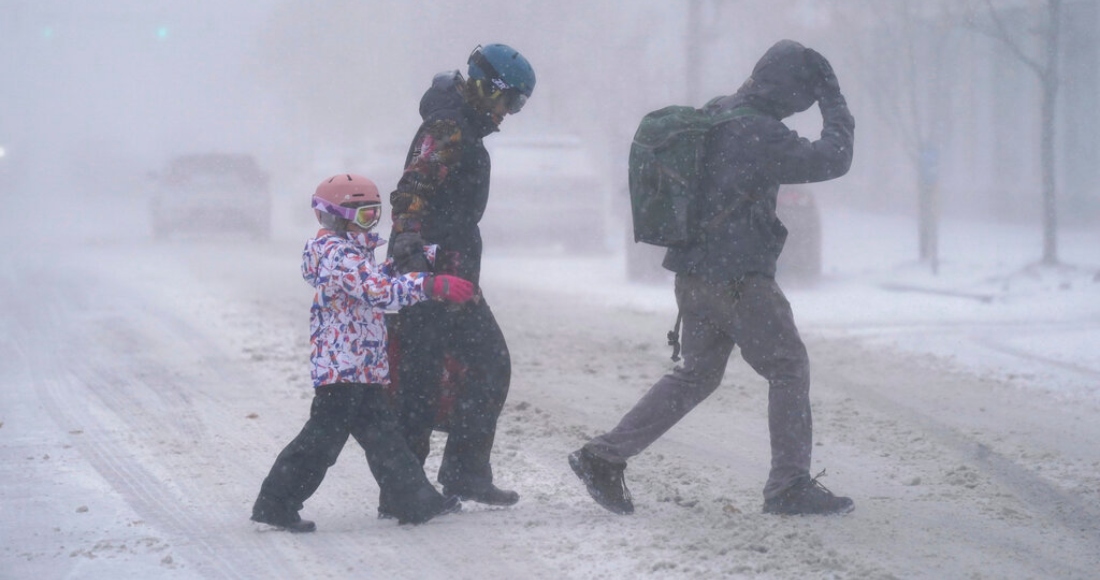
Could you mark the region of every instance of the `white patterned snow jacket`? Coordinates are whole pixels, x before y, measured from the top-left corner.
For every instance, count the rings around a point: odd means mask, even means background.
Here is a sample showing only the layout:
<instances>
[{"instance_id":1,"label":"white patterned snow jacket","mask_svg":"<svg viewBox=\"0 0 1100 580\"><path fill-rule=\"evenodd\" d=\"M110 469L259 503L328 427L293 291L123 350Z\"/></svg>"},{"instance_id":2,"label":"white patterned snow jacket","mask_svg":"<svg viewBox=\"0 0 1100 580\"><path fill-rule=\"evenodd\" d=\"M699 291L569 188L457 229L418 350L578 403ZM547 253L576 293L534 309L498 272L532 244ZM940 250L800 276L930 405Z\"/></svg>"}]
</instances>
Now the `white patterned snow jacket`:
<instances>
[{"instance_id":1,"label":"white patterned snow jacket","mask_svg":"<svg viewBox=\"0 0 1100 580\"><path fill-rule=\"evenodd\" d=\"M375 263L374 250L384 242L378 234L340 234L322 229L316 237L307 241L303 251L302 274L304 279L317 289L311 309L310 323L311 337L311 379L314 387L338 383L389 384L389 366L386 352L387 338L384 315L386 310L394 310L428 299L423 285L426 273L396 274L389 259L380 266Z\"/></svg>"}]
</instances>

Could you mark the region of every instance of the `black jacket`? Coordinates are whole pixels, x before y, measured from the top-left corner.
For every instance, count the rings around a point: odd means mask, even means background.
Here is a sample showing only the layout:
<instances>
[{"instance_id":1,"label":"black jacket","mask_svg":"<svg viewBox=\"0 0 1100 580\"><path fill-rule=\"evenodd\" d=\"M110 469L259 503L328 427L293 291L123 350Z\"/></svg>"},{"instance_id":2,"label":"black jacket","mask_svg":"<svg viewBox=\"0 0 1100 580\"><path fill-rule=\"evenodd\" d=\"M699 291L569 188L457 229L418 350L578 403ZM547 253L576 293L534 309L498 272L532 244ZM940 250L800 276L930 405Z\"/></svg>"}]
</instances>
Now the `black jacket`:
<instances>
[{"instance_id":1,"label":"black jacket","mask_svg":"<svg viewBox=\"0 0 1100 580\"><path fill-rule=\"evenodd\" d=\"M735 94L717 100L708 106L723 109L750 107L756 113L739 117L714 129L708 137L703 179L704 199L700 206L701 223L707 224L702 240L693 246L669 249L663 265L674 272L698 275L714 281L735 280L750 272L774 276L777 262L787 236L787 230L775 214L779 184L820 182L838 177L847 172L852 162L854 121L838 88L822 90L822 72L813 55L821 57L794 41L784 40L770 48L756 65L752 75ZM823 123L820 139L811 142L788 128L781 120L809 108L815 101L819 102Z\"/></svg>"},{"instance_id":2,"label":"black jacket","mask_svg":"<svg viewBox=\"0 0 1100 580\"><path fill-rule=\"evenodd\" d=\"M391 197L394 225L393 238L398 232L418 231L426 243L439 245L434 272L460 276L477 284L479 280L482 242L478 224L487 206L490 180L490 157L482 142L483 137L495 131L496 127L487 116L480 114L465 101L461 93L462 77L456 70L437 74L420 101L420 112L423 120L411 144L406 160L406 169Z\"/></svg>"}]
</instances>

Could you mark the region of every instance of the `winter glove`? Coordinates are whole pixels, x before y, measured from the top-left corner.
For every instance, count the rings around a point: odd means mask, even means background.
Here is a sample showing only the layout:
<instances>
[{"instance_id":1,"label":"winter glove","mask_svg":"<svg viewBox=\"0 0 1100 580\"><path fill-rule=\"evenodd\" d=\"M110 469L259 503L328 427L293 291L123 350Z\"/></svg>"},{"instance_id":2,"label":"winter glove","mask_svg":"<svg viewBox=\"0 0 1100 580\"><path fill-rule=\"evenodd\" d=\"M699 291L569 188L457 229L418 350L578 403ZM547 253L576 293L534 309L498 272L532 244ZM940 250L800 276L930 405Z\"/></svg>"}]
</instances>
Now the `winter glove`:
<instances>
[{"instance_id":1,"label":"winter glove","mask_svg":"<svg viewBox=\"0 0 1100 580\"><path fill-rule=\"evenodd\" d=\"M823 55L812 49L806 49L806 54L807 64L817 71L817 81L814 88L814 95L818 101L831 99L840 96L840 91L839 82L830 63Z\"/></svg>"},{"instance_id":2,"label":"winter glove","mask_svg":"<svg viewBox=\"0 0 1100 580\"><path fill-rule=\"evenodd\" d=\"M475 289L472 283L464 279L449 275L436 275L425 278L424 287L429 297L433 299L455 303L463 303L472 299L475 294Z\"/></svg>"},{"instance_id":3,"label":"winter glove","mask_svg":"<svg viewBox=\"0 0 1100 580\"><path fill-rule=\"evenodd\" d=\"M430 271L431 268L424 253L425 242L418 232L403 232L396 235L391 246L391 255L394 261L394 265L398 271L404 273L413 272Z\"/></svg>"}]
</instances>

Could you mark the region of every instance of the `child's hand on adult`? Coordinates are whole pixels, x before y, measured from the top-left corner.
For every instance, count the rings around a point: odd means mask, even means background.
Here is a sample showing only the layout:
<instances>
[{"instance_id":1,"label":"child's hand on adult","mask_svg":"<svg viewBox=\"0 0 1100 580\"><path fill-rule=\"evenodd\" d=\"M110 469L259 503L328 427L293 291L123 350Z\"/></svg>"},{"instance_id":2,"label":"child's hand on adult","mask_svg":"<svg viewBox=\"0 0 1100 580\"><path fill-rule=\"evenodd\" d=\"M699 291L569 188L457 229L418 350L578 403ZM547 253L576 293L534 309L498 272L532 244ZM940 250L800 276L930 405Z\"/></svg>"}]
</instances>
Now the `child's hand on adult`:
<instances>
[{"instance_id":1,"label":"child's hand on adult","mask_svg":"<svg viewBox=\"0 0 1100 580\"><path fill-rule=\"evenodd\" d=\"M424 253L425 243L420 234L415 232L403 232L396 235L392 243L392 255L395 266L400 272L430 271L430 265Z\"/></svg>"},{"instance_id":2,"label":"child's hand on adult","mask_svg":"<svg viewBox=\"0 0 1100 580\"><path fill-rule=\"evenodd\" d=\"M474 284L464 279L449 275L433 275L425 279L424 287L428 295L432 299L455 303L463 303L472 299L476 294Z\"/></svg>"}]
</instances>

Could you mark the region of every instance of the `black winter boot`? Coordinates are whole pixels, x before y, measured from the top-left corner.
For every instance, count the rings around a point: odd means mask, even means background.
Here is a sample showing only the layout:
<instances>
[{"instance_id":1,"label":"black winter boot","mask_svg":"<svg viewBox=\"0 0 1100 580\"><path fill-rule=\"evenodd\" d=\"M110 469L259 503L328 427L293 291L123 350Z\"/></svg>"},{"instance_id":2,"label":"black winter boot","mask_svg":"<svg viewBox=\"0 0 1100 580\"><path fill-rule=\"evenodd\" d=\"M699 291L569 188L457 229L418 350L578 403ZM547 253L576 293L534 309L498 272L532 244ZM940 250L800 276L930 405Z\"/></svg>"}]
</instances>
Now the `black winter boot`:
<instances>
[{"instance_id":1,"label":"black winter boot","mask_svg":"<svg viewBox=\"0 0 1100 580\"><path fill-rule=\"evenodd\" d=\"M461 511L461 504L458 497L440 495L432 486L419 491L404 501L399 501L389 498L385 501L380 501L377 511L379 519L396 519L399 525L424 523L438 516Z\"/></svg>"},{"instance_id":2,"label":"black winter boot","mask_svg":"<svg viewBox=\"0 0 1100 580\"><path fill-rule=\"evenodd\" d=\"M312 521L302 519L297 512L287 512L278 510L264 509L258 505L253 510L251 520L255 522L270 525L287 531L293 533L307 533L316 531L316 524Z\"/></svg>"},{"instance_id":3,"label":"black winter boot","mask_svg":"<svg viewBox=\"0 0 1100 580\"><path fill-rule=\"evenodd\" d=\"M826 474L823 469L818 475L812 478L806 477L775 497L766 499L763 508L763 513L786 515L823 515L848 513L854 510L854 502L849 498L835 495L817 480Z\"/></svg>"},{"instance_id":4,"label":"black winter boot","mask_svg":"<svg viewBox=\"0 0 1100 580\"><path fill-rule=\"evenodd\" d=\"M611 512L622 515L628 515L634 513L634 508L631 495L624 481L625 463L618 464L602 459L582 448L569 455L569 464L572 469L585 485L590 496L600 505Z\"/></svg>"},{"instance_id":5,"label":"black winter boot","mask_svg":"<svg viewBox=\"0 0 1100 580\"><path fill-rule=\"evenodd\" d=\"M436 503L435 506L412 516L398 519L398 524L402 525L407 524L422 524L436 517L443 515L460 512L462 506L457 496L449 496Z\"/></svg>"}]
</instances>

